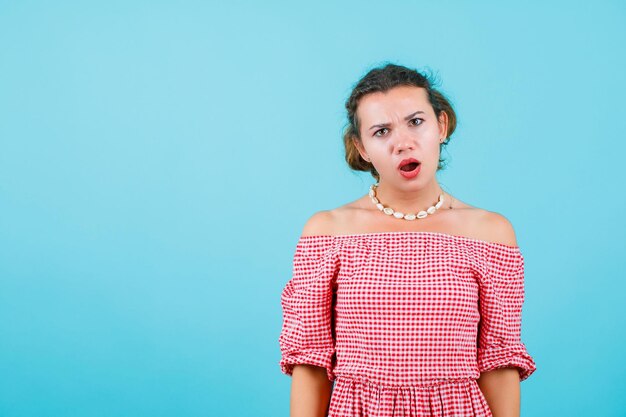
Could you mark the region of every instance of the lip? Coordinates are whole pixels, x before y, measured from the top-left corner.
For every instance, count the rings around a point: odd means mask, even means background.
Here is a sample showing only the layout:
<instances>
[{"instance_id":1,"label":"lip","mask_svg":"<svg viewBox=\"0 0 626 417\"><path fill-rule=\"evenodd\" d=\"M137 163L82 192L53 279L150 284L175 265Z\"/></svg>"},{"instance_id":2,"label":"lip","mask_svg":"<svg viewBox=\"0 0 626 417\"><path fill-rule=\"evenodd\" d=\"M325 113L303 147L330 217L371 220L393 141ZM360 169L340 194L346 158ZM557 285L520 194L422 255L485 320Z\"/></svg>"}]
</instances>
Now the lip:
<instances>
[{"instance_id":1,"label":"lip","mask_svg":"<svg viewBox=\"0 0 626 417\"><path fill-rule=\"evenodd\" d=\"M406 164L415 162L416 163L420 163L420 161L414 158L406 158L401 161L397 167L398 169L402 168Z\"/></svg>"},{"instance_id":2,"label":"lip","mask_svg":"<svg viewBox=\"0 0 626 417\"><path fill-rule=\"evenodd\" d=\"M421 169L421 164L417 166L417 168L412 171L408 172L404 171L400 169L398 171L402 177L406 178L407 179L412 179L414 178L420 173Z\"/></svg>"}]
</instances>

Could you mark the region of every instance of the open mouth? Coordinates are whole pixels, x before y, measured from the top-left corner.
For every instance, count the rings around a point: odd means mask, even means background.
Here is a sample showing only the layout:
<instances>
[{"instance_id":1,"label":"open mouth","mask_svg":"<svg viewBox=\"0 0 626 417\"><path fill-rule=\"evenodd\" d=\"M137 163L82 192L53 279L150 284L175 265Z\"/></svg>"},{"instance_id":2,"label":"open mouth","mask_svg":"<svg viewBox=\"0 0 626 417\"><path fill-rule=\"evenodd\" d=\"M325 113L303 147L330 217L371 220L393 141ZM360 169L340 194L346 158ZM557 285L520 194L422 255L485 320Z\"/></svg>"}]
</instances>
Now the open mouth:
<instances>
[{"instance_id":1,"label":"open mouth","mask_svg":"<svg viewBox=\"0 0 626 417\"><path fill-rule=\"evenodd\" d=\"M405 165L400 168L402 171L409 172L414 170L421 164L416 162L412 162Z\"/></svg>"}]
</instances>

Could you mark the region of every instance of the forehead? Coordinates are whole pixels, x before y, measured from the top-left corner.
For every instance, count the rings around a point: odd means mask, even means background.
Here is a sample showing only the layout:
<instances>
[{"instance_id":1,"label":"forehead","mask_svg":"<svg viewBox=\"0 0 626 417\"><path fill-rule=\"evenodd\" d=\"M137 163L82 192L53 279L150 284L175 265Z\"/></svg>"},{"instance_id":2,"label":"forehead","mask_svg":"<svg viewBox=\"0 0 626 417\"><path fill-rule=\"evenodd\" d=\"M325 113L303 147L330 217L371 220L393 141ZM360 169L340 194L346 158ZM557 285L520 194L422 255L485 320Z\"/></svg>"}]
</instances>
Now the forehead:
<instances>
[{"instance_id":1,"label":"forehead","mask_svg":"<svg viewBox=\"0 0 626 417\"><path fill-rule=\"evenodd\" d=\"M402 118L418 110L421 110L428 113L431 108L428 98L426 89L412 86L397 86L385 92L377 92L368 94L362 97L358 104L357 113L361 121L374 121L385 122L392 118Z\"/></svg>"}]
</instances>

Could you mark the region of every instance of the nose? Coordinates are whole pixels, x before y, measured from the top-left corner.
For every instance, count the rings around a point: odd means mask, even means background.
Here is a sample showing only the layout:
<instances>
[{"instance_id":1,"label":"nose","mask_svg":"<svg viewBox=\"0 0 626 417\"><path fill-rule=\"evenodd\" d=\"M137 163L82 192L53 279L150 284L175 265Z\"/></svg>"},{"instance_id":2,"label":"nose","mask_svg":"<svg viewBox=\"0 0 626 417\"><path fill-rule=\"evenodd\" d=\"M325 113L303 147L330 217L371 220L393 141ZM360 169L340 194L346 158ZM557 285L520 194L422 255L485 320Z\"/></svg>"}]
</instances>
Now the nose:
<instances>
[{"instance_id":1,"label":"nose","mask_svg":"<svg viewBox=\"0 0 626 417\"><path fill-rule=\"evenodd\" d=\"M409 133L405 133L397 136L396 140L394 144L394 153L398 154L404 152L409 152L415 149L415 140Z\"/></svg>"}]
</instances>

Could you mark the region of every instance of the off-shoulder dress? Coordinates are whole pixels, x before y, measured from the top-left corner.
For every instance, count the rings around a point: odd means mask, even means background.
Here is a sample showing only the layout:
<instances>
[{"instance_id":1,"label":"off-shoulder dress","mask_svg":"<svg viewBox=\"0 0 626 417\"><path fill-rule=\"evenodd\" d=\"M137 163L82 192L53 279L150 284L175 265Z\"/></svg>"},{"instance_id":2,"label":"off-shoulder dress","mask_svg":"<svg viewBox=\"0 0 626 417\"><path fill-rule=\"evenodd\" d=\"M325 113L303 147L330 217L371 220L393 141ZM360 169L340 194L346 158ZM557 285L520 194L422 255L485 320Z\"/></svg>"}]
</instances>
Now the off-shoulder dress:
<instances>
[{"instance_id":1,"label":"off-shoulder dress","mask_svg":"<svg viewBox=\"0 0 626 417\"><path fill-rule=\"evenodd\" d=\"M475 416L492 417L491 412L476 380L482 372L502 367L516 367L522 382L537 369L521 338L522 305L524 301L524 258L519 247L438 232L408 231L404 232L383 232L343 235L302 235L296 244L292 273L281 294L283 321L279 339L281 372L291 376L295 364L310 364L325 368L329 379L334 382L328 413L328 417L385 416Z\"/></svg>"}]
</instances>

